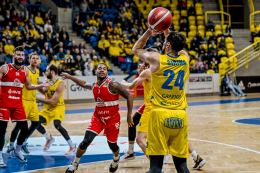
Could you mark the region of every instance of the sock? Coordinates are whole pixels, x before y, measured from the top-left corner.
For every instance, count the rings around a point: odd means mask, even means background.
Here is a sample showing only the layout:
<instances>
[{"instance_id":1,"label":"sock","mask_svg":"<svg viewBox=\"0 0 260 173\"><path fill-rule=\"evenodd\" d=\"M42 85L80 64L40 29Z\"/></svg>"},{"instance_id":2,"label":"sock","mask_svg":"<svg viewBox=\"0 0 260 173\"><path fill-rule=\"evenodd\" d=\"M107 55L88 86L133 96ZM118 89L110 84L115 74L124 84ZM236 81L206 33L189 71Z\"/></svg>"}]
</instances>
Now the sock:
<instances>
[{"instance_id":1,"label":"sock","mask_svg":"<svg viewBox=\"0 0 260 173\"><path fill-rule=\"evenodd\" d=\"M68 141L67 139L67 143L70 145L68 146L74 146L71 139L70 139Z\"/></svg>"},{"instance_id":2,"label":"sock","mask_svg":"<svg viewBox=\"0 0 260 173\"><path fill-rule=\"evenodd\" d=\"M0 151L0 158L4 158L2 156L2 151Z\"/></svg>"},{"instance_id":3,"label":"sock","mask_svg":"<svg viewBox=\"0 0 260 173\"><path fill-rule=\"evenodd\" d=\"M114 155L114 160L118 160L120 157L119 153L117 157L115 156Z\"/></svg>"},{"instance_id":4,"label":"sock","mask_svg":"<svg viewBox=\"0 0 260 173\"><path fill-rule=\"evenodd\" d=\"M134 153L134 144L129 144L129 151L128 149L129 153Z\"/></svg>"},{"instance_id":5,"label":"sock","mask_svg":"<svg viewBox=\"0 0 260 173\"><path fill-rule=\"evenodd\" d=\"M10 149L14 147L14 142L10 142L10 146L9 144L10 148Z\"/></svg>"},{"instance_id":6,"label":"sock","mask_svg":"<svg viewBox=\"0 0 260 173\"><path fill-rule=\"evenodd\" d=\"M16 145L15 153L19 153L21 150L22 145Z\"/></svg>"},{"instance_id":7,"label":"sock","mask_svg":"<svg viewBox=\"0 0 260 173\"><path fill-rule=\"evenodd\" d=\"M194 161L198 160L197 159L197 154L195 150L191 153L191 154L193 158Z\"/></svg>"},{"instance_id":8,"label":"sock","mask_svg":"<svg viewBox=\"0 0 260 173\"><path fill-rule=\"evenodd\" d=\"M25 142L24 140L23 145L26 145L28 138L25 138Z\"/></svg>"},{"instance_id":9,"label":"sock","mask_svg":"<svg viewBox=\"0 0 260 173\"><path fill-rule=\"evenodd\" d=\"M79 162L81 158L79 158L75 156L74 162L79 163Z\"/></svg>"},{"instance_id":10,"label":"sock","mask_svg":"<svg viewBox=\"0 0 260 173\"><path fill-rule=\"evenodd\" d=\"M44 135L44 136L47 140L51 140L51 136L46 132Z\"/></svg>"}]
</instances>

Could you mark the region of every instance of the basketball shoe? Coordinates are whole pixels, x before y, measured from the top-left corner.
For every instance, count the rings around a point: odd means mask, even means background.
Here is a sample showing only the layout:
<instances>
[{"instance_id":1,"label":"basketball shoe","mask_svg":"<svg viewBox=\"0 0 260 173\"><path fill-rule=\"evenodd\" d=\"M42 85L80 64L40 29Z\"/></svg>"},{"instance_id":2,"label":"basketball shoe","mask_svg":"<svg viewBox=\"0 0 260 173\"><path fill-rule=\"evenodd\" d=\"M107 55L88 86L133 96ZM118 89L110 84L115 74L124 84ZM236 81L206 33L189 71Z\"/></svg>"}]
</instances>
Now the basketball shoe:
<instances>
[{"instance_id":1,"label":"basketball shoe","mask_svg":"<svg viewBox=\"0 0 260 173\"><path fill-rule=\"evenodd\" d=\"M72 162L68 169L67 169L65 173L74 173L78 168L78 163L74 162Z\"/></svg>"},{"instance_id":2,"label":"basketball shoe","mask_svg":"<svg viewBox=\"0 0 260 173\"><path fill-rule=\"evenodd\" d=\"M120 161L121 163L126 162L126 161L135 159L135 152L134 152L130 154L128 150L120 159Z\"/></svg>"},{"instance_id":3,"label":"basketball shoe","mask_svg":"<svg viewBox=\"0 0 260 173\"><path fill-rule=\"evenodd\" d=\"M207 162L198 155L197 156L196 162L194 159L195 165L193 168L193 169L197 170L203 167L206 163Z\"/></svg>"},{"instance_id":4,"label":"basketball shoe","mask_svg":"<svg viewBox=\"0 0 260 173\"><path fill-rule=\"evenodd\" d=\"M10 137L6 132L5 134L5 140L4 147L8 146L7 145L10 141Z\"/></svg>"},{"instance_id":5,"label":"basketball shoe","mask_svg":"<svg viewBox=\"0 0 260 173\"><path fill-rule=\"evenodd\" d=\"M118 160L114 160L114 157L110 165L109 172L113 173L116 172L116 171L118 168L119 163L120 159L120 157Z\"/></svg>"},{"instance_id":6,"label":"basketball shoe","mask_svg":"<svg viewBox=\"0 0 260 173\"><path fill-rule=\"evenodd\" d=\"M27 160L24 156L23 156L21 151L18 153L14 152L16 151L14 149L11 153L12 157L17 157L21 162L25 162L26 164Z\"/></svg>"},{"instance_id":7,"label":"basketball shoe","mask_svg":"<svg viewBox=\"0 0 260 173\"><path fill-rule=\"evenodd\" d=\"M10 148L10 144L8 147L7 145L7 149L6 153L11 154L11 153L14 149L14 147Z\"/></svg>"},{"instance_id":8,"label":"basketball shoe","mask_svg":"<svg viewBox=\"0 0 260 173\"><path fill-rule=\"evenodd\" d=\"M30 153L27 147L27 143L28 144L27 142L24 146L23 144L21 148L22 150L25 154L29 154Z\"/></svg>"},{"instance_id":9,"label":"basketball shoe","mask_svg":"<svg viewBox=\"0 0 260 173\"><path fill-rule=\"evenodd\" d=\"M0 158L0 168L6 168L6 164L4 163L3 158Z\"/></svg>"},{"instance_id":10,"label":"basketball shoe","mask_svg":"<svg viewBox=\"0 0 260 173\"><path fill-rule=\"evenodd\" d=\"M69 155L73 153L76 153L77 148L75 144L74 146L70 146L69 152L68 150L65 154L65 155Z\"/></svg>"},{"instance_id":11,"label":"basketball shoe","mask_svg":"<svg viewBox=\"0 0 260 173\"><path fill-rule=\"evenodd\" d=\"M46 151L51 147L52 143L56 142L55 141L55 138L52 137L52 135L50 135L51 139L47 139L45 146L43 148L44 151Z\"/></svg>"}]
</instances>

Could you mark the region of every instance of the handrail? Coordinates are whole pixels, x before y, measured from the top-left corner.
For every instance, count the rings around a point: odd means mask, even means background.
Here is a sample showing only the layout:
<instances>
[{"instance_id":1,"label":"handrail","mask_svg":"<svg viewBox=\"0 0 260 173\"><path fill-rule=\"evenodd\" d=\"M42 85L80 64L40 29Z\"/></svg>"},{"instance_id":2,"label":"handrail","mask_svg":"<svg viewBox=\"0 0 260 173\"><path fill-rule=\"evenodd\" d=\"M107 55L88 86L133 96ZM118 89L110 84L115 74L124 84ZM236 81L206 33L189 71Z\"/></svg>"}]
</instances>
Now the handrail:
<instances>
[{"instance_id":1,"label":"handrail","mask_svg":"<svg viewBox=\"0 0 260 173\"><path fill-rule=\"evenodd\" d=\"M254 25L255 21L256 22L254 17L256 14L260 14L260 11L256 11L252 13L251 13L249 17L250 25L250 32L251 30L251 26ZM257 22L259 22L258 20Z\"/></svg>"},{"instance_id":2,"label":"handrail","mask_svg":"<svg viewBox=\"0 0 260 173\"><path fill-rule=\"evenodd\" d=\"M230 24L228 25L231 26L231 15L230 14L223 11L207 11L205 14L205 23L208 23L208 20L207 20L209 12L210 14L215 13L221 13L222 14L221 17L221 23L223 27L225 22L226 23ZM224 15L223 17L224 14L228 16L228 21L226 22L224 20Z\"/></svg>"},{"instance_id":3,"label":"handrail","mask_svg":"<svg viewBox=\"0 0 260 173\"><path fill-rule=\"evenodd\" d=\"M254 7L253 0L248 0L248 1L250 5L250 9L251 13L254 13Z\"/></svg>"},{"instance_id":4,"label":"handrail","mask_svg":"<svg viewBox=\"0 0 260 173\"><path fill-rule=\"evenodd\" d=\"M47 13L49 13L49 9L46 7L42 5L38 4L25 4L24 7L24 14L26 19L26 13L27 15L26 11L26 7L29 6L30 6L29 12L31 15L31 6L38 6L43 8L46 9Z\"/></svg>"},{"instance_id":5,"label":"handrail","mask_svg":"<svg viewBox=\"0 0 260 173\"><path fill-rule=\"evenodd\" d=\"M223 7L223 3L222 0L219 0L220 11L224 11Z\"/></svg>"}]
</instances>

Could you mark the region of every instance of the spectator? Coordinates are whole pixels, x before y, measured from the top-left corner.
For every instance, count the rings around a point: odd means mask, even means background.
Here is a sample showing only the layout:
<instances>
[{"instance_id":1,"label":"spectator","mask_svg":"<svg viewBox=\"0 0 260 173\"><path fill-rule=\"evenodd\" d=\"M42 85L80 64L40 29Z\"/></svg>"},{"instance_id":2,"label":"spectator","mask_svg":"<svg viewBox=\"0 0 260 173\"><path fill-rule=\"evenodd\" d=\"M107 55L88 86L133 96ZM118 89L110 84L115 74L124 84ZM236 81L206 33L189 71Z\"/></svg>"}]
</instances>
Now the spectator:
<instances>
[{"instance_id":1,"label":"spectator","mask_svg":"<svg viewBox=\"0 0 260 173\"><path fill-rule=\"evenodd\" d=\"M208 44L211 44L213 42L215 44L217 44L217 36L215 35L215 31L214 33L213 31L212 36L209 37Z\"/></svg>"},{"instance_id":2,"label":"spectator","mask_svg":"<svg viewBox=\"0 0 260 173\"><path fill-rule=\"evenodd\" d=\"M95 70L97 66L98 64L99 66L99 60L98 62L97 56L94 56L92 61L93 67L93 75L95 75Z\"/></svg>"},{"instance_id":3,"label":"spectator","mask_svg":"<svg viewBox=\"0 0 260 173\"><path fill-rule=\"evenodd\" d=\"M21 33L23 39L26 35L27 34L29 34L29 37L31 37L31 33L27 24L26 24L24 28Z\"/></svg>"},{"instance_id":4,"label":"spectator","mask_svg":"<svg viewBox=\"0 0 260 173\"><path fill-rule=\"evenodd\" d=\"M82 54L84 49L86 49L85 44L86 43L82 42L78 45L80 46L78 47L81 54Z\"/></svg>"},{"instance_id":5,"label":"spectator","mask_svg":"<svg viewBox=\"0 0 260 173\"><path fill-rule=\"evenodd\" d=\"M43 30L44 22L41 16L41 12L37 12L37 16L35 18L35 22L39 29L40 27L41 29L41 33Z\"/></svg>"},{"instance_id":6,"label":"spectator","mask_svg":"<svg viewBox=\"0 0 260 173\"><path fill-rule=\"evenodd\" d=\"M32 37L35 36L38 38L40 38L40 36L37 30L36 30L34 25L32 25L31 28L30 33L31 31L31 35Z\"/></svg>"},{"instance_id":7,"label":"spectator","mask_svg":"<svg viewBox=\"0 0 260 173\"><path fill-rule=\"evenodd\" d=\"M6 56L3 51L3 49L4 48L0 47L0 67L5 64L7 64L7 60Z\"/></svg>"},{"instance_id":8,"label":"spectator","mask_svg":"<svg viewBox=\"0 0 260 173\"><path fill-rule=\"evenodd\" d=\"M91 25L92 24L96 26L97 26L97 21L95 20L95 16L94 14L91 18L91 21L90 19L88 23Z\"/></svg>"},{"instance_id":9,"label":"spectator","mask_svg":"<svg viewBox=\"0 0 260 173\"><path fill-rule=\"evenodd\" d=\"M4 50L6 54L6 56L12 59L12 55L14 54L14 50L15 48L11 43L11 39L9 39L8 38L7 43L4 47Z\"/></svg>"},{"instance_id":10,"label":"spectator","mask_svg":"<svg viewBox=\"0 0 260 173\"><path fill-rule=\"evenodd\" d=\"M210 68L215 71L216 74L218 71L218 61L214 58L212 58L212 61L210 63Z\"/></svg>"},{"instance_id":11,"label":"spectator","mask_svg":"<svg viewBox=\"0 0 260 173\"><path fill-rule=\"evenodd\" d=\"M114 29L116 32L116 34L122 36L122 29L120 28L121 24L119 22L116 27Z\"/></svg>"},{"instance_id":12,"label":"spectator","mask_svg":"<svg viewBox=\"0 0 260 173\"><path fill-rule=\"evenodd\" d=\"M130 40L134 40L132 39L137 40L138 40L137 33L135 32L134 31L130 37Z\"/></svg>"},{"instance_id":13,"label":"spectator","mask_svg":"<svg viewBox=\"0 0 260 173\"><path fill-rule=\"evenodd\" d=\"M81 55L83 61L86 62L88 60L86 59L91 59L89 54L87 53L87 49L84 49L82 54Z\"/></svg>"},{"instance_id":14,"label":"spectator","mask_svg":"<svg viewBox=\"0 0 260 173\"><path fill-rule=\"evenodd\" d=\"M26 34L25 37L22 42L23 42L24 48L25 49L29 51L29 49L32 49L32 40L29 36L29 34Z\"/></svg>"},{"instance_id":15,"label":"spectator","mask_svg":"<svg viewBox=\"0 0 260 173\"><path fill-rule=\"evenodd\" d=\"M38 38L34 35L32 41L32 47L34 50L35 51L39 50L40 49L39 45L40 46Z\"/></svg>"},{"instance_id":16,"label":"spectator","mask_svg":"<svg viewBox=\"0 0 260 173\"><path fill-rule=\"evenodd\" d=\"M5 1L2 1L2 3L0 7L1 8L1 12L0 15L1 15L5 16L6 12L7 9L8 11L8 7Z\"/></svg>"},{"instance_id":17,"label":"spectator","mask_svg":"<svg viewBox=\"0 0 260 173\"><path fill-rule=\"evenodd\" d=\"M198 44L203 44L203 40L200 32L198 32L196 36Z\"/></svg>"},{"instance_id":18,"label":"spectator","mask_svg":"<svg viewBox=\"0 0 260 173\"><path fill-rule=\"evenodd\" d=\"M130 20L132 19L132 13L129 7L128 9L127 7L127 11L124 13L127 19Z\"/></svg>"},{"instance_id":19,"label":"spectator","mask_svg":"<svg viewBox=\"0 0 260 173\"><path fill-rule=\"evenodd\" d=\"M199 52L199 44L197 40L197 39L196 35L191 42L191 45L190 50L195 50L193 51Z\"/></svg>"},{"instance_id":20,"label":"spectator","mask_svg":"<svg viewBox=\"0 0 260 173\"><path fill-rule=\"evenodd\" d=\"M12 26L20 26L21 24L21 20L19 16L16 11L13 11L13 15L12 16L13 20L12 24L14 25Z\"/></svg>"},{"instance_id":21,"label":"spectator","mask_svg":"<svg viewBox=\"0 0 260 173\"><path fill-rule=\"evenodd\" d=\"M81 34L81 30L83 22L80 18L78 13L77 15L76 13L76 17L73 22L73 32L74 30L77 34L77 36L80 36Z\"/></svg>"},{"instance_id":22,"label":"spectator","mask_svg":"<svg viewBox=\"0 0 260 173\"><path fill-rule=\"evenodd\" d=\"M67 49L69 45L69 41L66 35L67 34L63 34L63 37L62 42L65 50L66 49Z\"/></svg>"},{"instance_id":23,"label":"spectator","mask_svg":"<svg viewBox=\"0 0 260 173\"><path fill-rule=\"evenodd\" d=\"M57 45L58 47L60 42L61 42L59 38L59 33L57 33L56 32L55 37L54 36L51 40L51 42L53 49L56 49Z\"/></svg>"},{"instance_id":24,"label":"spectator","mask_svg":"<svg viewBox=\"0 0 260 173\"><path fill-rule=\"evenodd\" d=\"M86 26L86 28L84 32L84 37L86 42L89 43L90 43L90 37L93 33L94 32L90 31L90 27L88 26Z\"/></svg>"},{"instance_id":25,"label":"spectator","mask_svg":"<svg viewBox=\"0 0 260 173\"><path fill-rule=\"evenodd\" d=\"M212 52L217 52L216 46L213 42L209 47L210 47L208 50L208 54L210 57Z\"/></svg>"},{"instance_id":26,"label":"spectator","mask_svg":"<svg viewBox=\"0 0 260 173\"><path fill-rule=\"evenodd\" d=\"M213 58L219 62L220 60L219 56L218 56L216 51L213 51L210 56L210 58L211 62Z\"/></svg>"},{"instance_id":27,"label":"spectator","mask_svg":"<svg viewBox=\"0 0 260 173\"><path fill-rule=\"evenodd\" d=\"M110 67L109 62L107 60L106 56L102 56L102 60L98 63L101 63L106 64L106 65L109 71Z\"/></svg>"},{"instance_id":28,"label":"spectator","mask_svg":"<svg viewBox=\"0 0 260 173\"><path fill-rule=\"evenodd\" d=\"M140 9L139 11L138 9L138 11L135 16L135 20L136 19L140 20L144 18L143 14Z\"/></svg>"},{"instance_id":29,"label":"spectator","mask_svg":"<svg viewBox=\"0 0 260 173\"><path fill-rule=\"evenodd\" d=\"M118 11L118 19L121 20L121 19L126 17L124 13L124 10L122 8L119 13Z\"/></svg>"},{"instance_id":30,"label":"spectator","mask_svg":"<svg viewBox=\"0 0 260 173\"><path fill-rule=\"evenodd\" d=\"M48 20L52 20L51 19L48 14L49 13L45 13L45 15L43 19L45 24L48 23Z\"/></svg>"},{"instance_id":31,"label":"spectator","mask_svg":"<svg viewBox=\"0 0 260 173\"><path fill-rule=\"evenodd\" d=\"M254 38L259 35L260 27L256 24L258 23L254 23L254 28L253 26L251 34L252 38L252 44L254 42Z\"/></svg>"},{"instance_id":32,"label":"spectator","mask_svg":"<svg viewBox=\"0 0 260 173\"><path fill-rule=\"evenodd\" d=\"M14 37L15 37L19 36L20 38L21 34L19 30L18 26L17 25L15 28L16 29L12 31L13 38Z\"/></svg>"},{"instance_id":33,"label":"spectator","mask_svg":"<svg viewBox=\"0 0 260 173\"><path fill-rule=\"evenodd\" d=\"M53 60L49 63L55 65L57 67L58 67L60 63L61 62L57 60L57 55L53 55Z\"/></svg>"},{"instance_id":34,"label":"spectator","mask_svg":"<svg viewBox=\"0 0 260 173\"><path fill-rule=\"evenodd\" d=\"M62 42L63 38L63 34L67 35L66 36L66 39L70 40L68 39L70 39L69 36L68 32L67 32L65 27L63 26L59 34L59 37L61 38L59 38Z\"/></svg>"},{"instance_id":35,"label":"spectator","mask_svg":"<svg viewBox=\"0 0 260 173\"><path fill-rule=\"evenodd\" d=\"M39 10L39 6L34 6L36 7L32 7L32 10L35 15ZM42 5L41 0L37 0L35 3L35 4Z\"/></svg>"},{"instance_id":36,"label":"spectator","mask_svg":"<svg viewBox=\"0 0 260 173\"><path fill-rule=\"evenodd\" d=\"M73 55L72 57L71 52L68 48L66 55L65 56L65 60L66 58L68 62L71 62L71 59L73 59Z\"/></svg>"},{"instance_id":37,"label":"spectator","mask_svg":"<svg viewBox=\"0 0 260 173\"><path fill-rule=\"evenodd\" d=\"M202 58L198 58L198 61L196 61L195 66L196 69L198 73L203 73L204 71L204 66L203 65Z\"/></svg>"},{"instance_id":38,"label":"spectator","mask_svg":"<svg viewBox=\"0 0 260 173\"><path fill-rule=\"evenodd\" d=\"M8 4L9 2L8 8L10 9L8 9L11 13L15 11L15 8L12 1L10 0L9 0Z\"/></svg>"},{"instance_id":39,"label":"spectator","mask_svg":"<svg viewBox=\"0 0 260 173\"><path fill-rule=\"evenodd\" d=\"M226 45L225 39L222 35L221 40L219 43L219 48L223 50L225 50L226 46Z\"/></svg>"},{"instance_id":40,"label":"spectator","mask_svg":"<svg viewBox=\"0 0 260 173\"><path fill-rule=\"evenodd\" d=\"M125 17L123 17L121 21L121 26L122 30L126 30L128 26L128 25L127 21Z\"/></svg>"},{"instance_id":41,"label":"spectator","mask_svg":"<svg viewBox=\"0 0 260 173\"><path fill-rule=\"evenodd\" d=\"M98 37L99 36L98 33L99 35L98 31L98 30L94 24L92 23L90 28L90 32L91 32L93 36Z\"/></svg>"},{"instance_id":42,"label":"spectator","mask_svg":"<svg viewBox=\"0 0 260 173\"><path fill-rule=\"evenodd\" d=\"M209 19L208 23L206 25L207 31L214 31L215 24L213 23L212 19Z\"/></svg>"},{"instance_id":43,"label":"spectator","mask_svg":"<svg viewBox=\"0 0 260 173\"><path fill-rule=\"evenodd\" d=\"M13 36L12 31L11 31L9 26L7 24L5 31L3 33L6 37L7 39L11 39Z\"/></svg>"},{"instance_id":44,"label":"spectator","mask_svg":"<svg viewBox=\"0 0 260 173\"><path fill-rule=\"evenodd\" d=\"M241 89L237 86L233 84L232 83L231 78L230 80L229 75L227 72L225 75L224 82L226 87L231 89L236 96L239 96L241 94L243 96L248 96L244 93L243 93Z\"/></svg>"},{"instance_id":45,"label":"spectator","mask_svg":"<svg viewBox=\"0 0 260 173\"><path fill-rule=\"evenodd\" d=\"M112 27L113 23L111 22L108 23L110 24L106 27L106 31L112 33L113 33L114 28Z\"/></svg>"},{"instance_id":46,"label":"spectator","mask_svg":"<svg viewBox=\"0 0 260 173\"><path fill-rule=\"evenodd\" d=\"M77 47L74 40L70 43L72 43L70 47L69 45L69 49L71 50L71 54L74 54L75 50Z\"/></svg>"},{"instance_id":47,"label":"spectator","mask_svg":"<svg viewBox=\"0 0 260 173\"><path fill-rule=\"evenodd\" d=\"M48 20L46 24L44 26L44 31L47 32L47 29L50 28L50 32L53 33L53 28L51 24L51 20Z\"/></svg>"},{"instance_id":48,"label":"spectator","mask_svg":"<svg viewBox=\"0 0 260 173\"><path fill-rule=\"evenodd\" d=\"M127 47L124 48L124 52L125 51L127 57L133 58L133 54L131 46L130 48L130 43L129 43L128 42Z\"/></svg>"},{"instance_id":49,"label":"spectator","mask_svg":"<svg viewBox=\"0 0 260 173\"><path fill-rule=\"evenodd\" d=\"M42 49L41 51L40 58L43 65L47 65L48 63L48 56L47 58L45 49Z\"/></svg>"},{"instance_id":50,"label":"spectator","mask_svg":"<svg viewBox=\"0 0 260 173\"><path fill-rule=\"evenodd\" d=\"M92 60L89 58L88 58L85 63L84 65L85 69L84 72L85 76L93 76L93 67Z\"/></svg>"},{"instance_id":51,"label":"spectator","mask_svg":"<svg viewBox=\"0 0 260 173\"><path fill-rule=\"evenodd\" d=\"M74 53L73 56L74 60L76 60L76 57L81 55L80 50L79 52L79 48L76 48Z\"/></svg>"},{"instance_id":52,"label":"spectator","mask_svg":"<svg viewBox=\"0 0 260 173\"><path fill-rule=\"evenodd\" d=\"M67 73L71 74L70 69L70 62L68 62L68 59L65 59L63 64L63 68ZM71 60L73 60L72 58Z\"/></svg>"},{"instance_id":53,"label":"spectator","mask_svg":"<svg viewBox=\"0 0 260 173\"><path fill-rule=\"evenodd\" d=\"M90 2L89 6L90 10L90 12L94 11L96 8L96 4L95 6L94 1L90 1L92 2L88 1Z\"/></svg>"},{"instance_id":54,"label":"spectator","mask_svg":"<svg viewBox=\"0 0 260 173\"><path fill-rule=\"evenodd\" d=\"M23 44L21 40L21 37L17 36L16 36L14 41L13 42L14 47L22 46Z\"/></svg>"},{"instance_id":55,"label":"spectator","mask_svg":"<svg viewBox=\"0 0 260 173\"><path fill-rule=\"evenodd\" d=\"M10 16L10 11L8 10L6 10L6 13L4 17L4 26L8 25L10 21L12 24L13 19L11 15Z\"/></svg>"},{"instance_id":56,"label":"spectator","mask_svg":"<svg viewBox=\"0 0 260 173\"><path fill-rule=\"evenodd\" d=\"M90 11L90 9L87 1L86 0L82 0L84 1L80 3L80 10L85 13L81 13L81 17L83 21L86 21L86 13L84 12L89 11Z\"/></svg>"},{"instance_id":57,"label":"spectator","mask_svg":"<svg viewBox=\"0 0 260 173\"><path fill-rule=\"evenodd\" d=\"M120 55L119 48L116 46L115 41L112 41L112 44L109 48L109 54L111 59L112 57L112 63L116 64L117 62L118 56Z\"/></svg>"},{"instance_id":58,"label":"spectator","mask_svg":"<svg viewBox=\"0 0 260 173\"><path fill-rule=\"evenodd\" d=\"M56 46L55 51L55 53L59 52L60 48L61 48L65 49L64 48L63 42L60 42L58 46Z\"/></svg>"},{"instance_id":59,"label":"spectator","mask_svg":"<svg viewBox=\"0 0 260 173\"><path fill-rule=\"evenodd\" d=\"M63 65L61 64L59 64L58 69L58 73L59 77L61 74L67 72L63 69Z\"/></svg>"},{"instance_id":60,"label":"spectator","mask_svg":"<svg viewBox=\"0 0 260 173\"><path fill-rule=\"evenodd\" d=\"M233 31L229 25L227 25L225 30L224 31L224 36L227 37L232 37L233 33Z\"/></svg>"},{"instance_id":61,"label":"spectator","mask_svg":"<svg viewBox=\"0 0 260 173\"><path fill-rule=\"evenodd\" d=\"M206 61L207 65L210 61L210 57L209 57L207 52L205 52L203 57L203 61Z\"/></svg>"},{"instance_id":62,"label":"spectator","mask_svg":"<svg viewBox=\"0 0 260 173\"><path fill-rule=\"evenodd\" d=\"M204 46L205 45L201 44L201 49L200 47L198 54L199 52L199 57L204 57L204 55L206 52L205 48L204 50Z\"/></svg>"},{"instance_id":63,"label":"spectator","mask_svg":"<svg viewBox=\"0 0 260 173\"><path fill-rule=\"evenodd\" d=\"M19 17L21 21L21 22L19 26L24 26L25 25L25 21L26 19L24 13L25 12L21 12Z\"/></svg>"},{"instance_id":64,"label":"spectator","mask_svg":"<svg viewBox=\"0 0 260 173\"><path fill-rule=\"evenodd\" d=\"M66 55L64 52L63 48L59 48L59 52L57 54L57 60L60 61L64 59Z\"/></svg>"},{"instance_id":65,"label":"spectator","mask_svg":"<svg viewBox=\"0 0 260 173\"><path fill-rule=\"evenodd\" d=\"M189 29L189 24L188 24L186 19L183 19L183 23L180 24L180 31L188 32L187 33L187 35L190 30Z\"/></svg>"},{"instance_id":66,"label":"spectator","mask_svg":"<svg viewBox=\"0 0 260 173\"><path fill-rule=\"evenodd\" d=\"M60 28L59 27L58 22L59 21L55 20L55 24L53 26L53 33L59 33Z\"/></svg>"},{"instance_id":67,"label":"spectator","mask_svg":"<svg viewBox=\"0 0 260 173\"><path fill-rule=\"evenodd\" d=\"M187 9L187 5L184 1L180 0L178 0L177 9L179 10L183 10L181 9L186 10Z\"/></svg>"},{"instance_id":68,"label":"spectator","mask_svg":"<svg viewBox=\"0 0 260 173\"><path fill-rule=\"evenodd\" d=\"M99 52L100 56L107 56L108 54L108 50L110 46L110 42L109 44L108 40L105 40L105 36L103 35L101 35L101 40L99 40L98 44Z\"/></svg>"},{"instance_id":69,"label":"spectator","mask_svg":"<svg viewBox=\"0 0 260 173\"><path fill-rule=\"evenodd\" d=\"M95 49L93 49L90 55L90 56L93 61L93 57L96 56L97 56L96 53ZM94 66L93 67L94 69Z\"/></svg>"},{"instance_id":70,"label":"spectator","mask_svg":"<svg viewBox=\"0 0 260 173\"><path fill-rule=\"evenodd\" d=\"M40 49L43 49L44 47L44 45L47 41L44 37L43 33L42 35L41 33L39 40L39 45Z\"/></svg>"},{"instance_id":71,"label":"spectator","mask_svg":"<svg viewBox=\"0 0 260 173\"><path fill-rule=\"evenodd\" d=\"M148 27L145 21L143 20L145 19L141 19L140 23L139 21L139 26L141 27L138 27L144 29L142 30L147 30Z\"/></svg>"},{"instance_id":72,"label":"spectator","mask_svg":"<svg viewBox=\"0 0 260 173\"><path fill-rule=\"evenodd\" d=\"M188 16L196 16L196 11L194 7L194 4L191 4L190 8L188 10Z\"/></svg>"}]
</instances>

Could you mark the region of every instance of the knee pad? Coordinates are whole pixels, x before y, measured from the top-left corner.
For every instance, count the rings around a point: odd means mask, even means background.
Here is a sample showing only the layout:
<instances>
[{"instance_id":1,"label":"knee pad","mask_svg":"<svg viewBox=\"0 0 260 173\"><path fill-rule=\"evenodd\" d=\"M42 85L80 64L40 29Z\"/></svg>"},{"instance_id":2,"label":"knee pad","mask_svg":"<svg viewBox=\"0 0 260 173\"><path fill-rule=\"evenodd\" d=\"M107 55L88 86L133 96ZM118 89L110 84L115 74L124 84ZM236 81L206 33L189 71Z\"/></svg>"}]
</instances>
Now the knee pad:
<instances>
[{"instance_id":1,"label":"knee pad","mask_svg":"<svg viewBox=\"0 0 260 173\"><path fill-rule=\"evenodd\" d=\"M108 144L111 150L114 152L118 151L119 148L116 142L114 143L107 142L109 143Z\"/></svg>"},{"instance_id":2,"label":"knee pad","mask_svg":"<svg viewBox=\"0 0 260 173\"><path fill-rule=\"evenodd\" d=\"M80 144L79 146L81 150L86 150L87 148L90 144L92 140L87 139L89 138L84 138L84 139Z\"/></svg>"}]
</instances>

